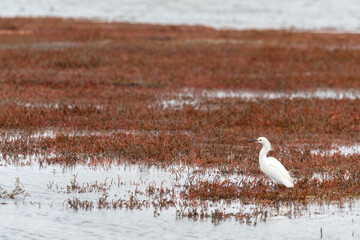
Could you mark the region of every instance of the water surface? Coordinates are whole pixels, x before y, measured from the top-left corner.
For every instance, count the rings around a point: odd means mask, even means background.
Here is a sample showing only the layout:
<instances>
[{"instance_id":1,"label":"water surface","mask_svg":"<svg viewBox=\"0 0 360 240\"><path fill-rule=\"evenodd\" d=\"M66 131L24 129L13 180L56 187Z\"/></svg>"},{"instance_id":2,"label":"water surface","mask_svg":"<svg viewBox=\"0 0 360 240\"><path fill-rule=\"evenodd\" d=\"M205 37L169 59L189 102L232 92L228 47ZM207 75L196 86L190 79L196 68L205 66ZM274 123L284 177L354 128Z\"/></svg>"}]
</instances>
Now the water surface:
<instances>
[{"instance_id":1,"label":"water surface","mask_svg":"<svg viewBox=\"0 0 360 240\"><path fill-rule=\"evenodd\" d=\"M145 189L150 183L158 186L171 187L178 178L173 174L175 166L171 171L155 167L146 167L139 165L128 165L124 164L107 168L93 168L85 166L79 166L72 168L67 168L56 166L49 166L41 168L36 164L21 166L8 165L3 163L0 168L0 180L2 188L10 192L14 187L15 182L18 177L26 193L18 196L14 199L0 198L0 209L2 218L7 220L2 221L0 239L47 239L51 238L62 239L97 239L101 238L108 239L195 239L267 239L271 238L282 239L320 239L320 228L322 228L324 239L360 239L360 201L354 201L351 207L345 203L341 208L337 204L320 206L315 204L307 206L307 210L303 210L303 215L293 218L283 216L268 218L266 222L258 222L254 227L254 221L248 224L241 224L231 219L215 224L209 219L195 221L191 219L176 217L176 208L164 209L154 216L154 208L146 208L130 210L126 209L99 209L95 207L90 210L74 210L68 206L67 199L77 198L96 202L104 193L100 191L82 193L67 190L76 175L76 182L81 186L87 183L111 186L108 192L109 198L126 198L133 194L134 188ZM179 182L184 182L187 176L181 176ZM233 207L243 207L236 203ZM279 210L287 211L286 206ZM122 184L118 185L119 180Z\"/></svg>"},{"instance_id":2,"label":"water surface","mask_svg":"<svg viewBox=\"0 0 360 240\"><path fill-rule=\"evenodd\" d=\"M0 5L0 16L54 16L61 17L90 18L114 21L141 22L151 23L172 24L206 25L218 28L229 28L244 29L253 28L262 29L270 28L275 29L284 28L315 29L325 31L337 29L343 31L359 31L360 27L359 19L360 5L357 0L345 0L341 1L333 0L304 1L300 0L289 1L283 0L268 1L264 0L243 1L229 0L220 2L215 0L200 0L196 1L186 0L171 1L153 0L109 0L105 1L85 0L70 1L54 0L1 0Z\"/></svg>"}]
</instances>

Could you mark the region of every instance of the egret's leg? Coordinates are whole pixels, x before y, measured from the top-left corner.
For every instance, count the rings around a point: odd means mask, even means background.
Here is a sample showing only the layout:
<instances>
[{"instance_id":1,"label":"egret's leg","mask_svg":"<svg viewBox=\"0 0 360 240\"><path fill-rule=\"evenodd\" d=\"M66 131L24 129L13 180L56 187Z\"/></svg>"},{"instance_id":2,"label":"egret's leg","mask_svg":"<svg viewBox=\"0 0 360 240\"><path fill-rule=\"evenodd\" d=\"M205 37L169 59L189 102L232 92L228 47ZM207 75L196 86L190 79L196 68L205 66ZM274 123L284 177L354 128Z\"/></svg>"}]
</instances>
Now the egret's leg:
<instances>
[{"instance_id":1,"label":"egret's leg","mask_svg":"<svg viewBox=\"0 0 360 240\"><path fill-rule=\"evenodd\" d=\"M275 190L278 190L278 184L276 183L274 183L274 186Z\"/></svg>"}]
</instances>

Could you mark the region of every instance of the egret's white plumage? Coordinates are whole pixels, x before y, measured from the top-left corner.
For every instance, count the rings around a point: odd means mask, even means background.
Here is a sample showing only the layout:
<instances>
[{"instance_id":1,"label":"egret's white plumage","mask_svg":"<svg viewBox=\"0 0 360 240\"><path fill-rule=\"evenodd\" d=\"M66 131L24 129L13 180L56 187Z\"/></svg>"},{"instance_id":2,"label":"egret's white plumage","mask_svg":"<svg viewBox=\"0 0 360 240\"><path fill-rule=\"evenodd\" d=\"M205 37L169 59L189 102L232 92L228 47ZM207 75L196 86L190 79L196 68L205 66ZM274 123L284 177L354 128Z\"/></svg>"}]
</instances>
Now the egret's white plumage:
<instances>
[{"instance_id":1,"label":"egret's white plumage","mask_svg":"<svg viewBox=\"0 0 360 240\"><path fill-rule=\"evenodd\" d=\"M279 182L289 188L295 187L294 186L293 181L288 172L282 164L276 159L272 157L267 157L267 153L271 150L271 145L269 141L264 137L261 137L256 140L251 141L249 142L254 142L261 143L263 146L260 152L259 157L260 168L262 172L263 172L274 182L276 187Z\"/></svg>"}]
</instances>

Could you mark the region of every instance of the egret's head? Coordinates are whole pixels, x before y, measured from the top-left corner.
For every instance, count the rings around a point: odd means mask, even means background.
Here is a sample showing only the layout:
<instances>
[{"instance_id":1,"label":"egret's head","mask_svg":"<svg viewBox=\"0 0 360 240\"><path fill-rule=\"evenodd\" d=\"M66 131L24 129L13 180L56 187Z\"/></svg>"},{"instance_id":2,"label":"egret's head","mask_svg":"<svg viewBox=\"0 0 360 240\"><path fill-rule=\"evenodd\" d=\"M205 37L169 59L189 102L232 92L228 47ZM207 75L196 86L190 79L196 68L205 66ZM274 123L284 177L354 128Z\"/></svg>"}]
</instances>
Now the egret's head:
<instances>
[{"instance_id":1,"label":"egret's head","mask_svg":"<svg viewBox=\"0 0 360 240\"><path fill-rule=\"evenodd\" d=\"M254 142L261 143L264 147L270 151L271 149L271 145L269 141L268 142L267 138L263 137L259 137L259 138L255 140L249 141L247 142Z\"/></svg>"}]
</instances>

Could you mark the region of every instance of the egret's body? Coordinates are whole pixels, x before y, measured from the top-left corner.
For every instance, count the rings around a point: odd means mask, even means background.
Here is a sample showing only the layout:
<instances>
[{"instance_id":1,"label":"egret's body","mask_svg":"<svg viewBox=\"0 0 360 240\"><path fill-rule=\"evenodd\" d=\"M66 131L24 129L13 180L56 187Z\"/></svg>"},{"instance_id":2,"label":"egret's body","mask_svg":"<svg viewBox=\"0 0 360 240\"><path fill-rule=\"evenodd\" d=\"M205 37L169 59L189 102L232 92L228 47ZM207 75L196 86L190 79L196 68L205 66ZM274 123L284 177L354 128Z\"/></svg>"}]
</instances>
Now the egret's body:
<instances>
[{"instance_id":1,"label":"egret's body","mask_svg":"<svg viewBox=\"0 0 360 240\"><path fill-rule=\"evenodd\" d=\"M269 141L265 138L264 137L260 137L259 139L251 141L249 142L254 142L261 143L263 146L260 152L259 157L259 162L261 171L265 173L274 183L276 188L277 188L277 184L280 183L284 185L289 188L295 187L294 186L293 181L288 172L282 164L276 159L272 157L267 157L267 153L271 150L271 145Z\"/></svg>"}]
</instances>

